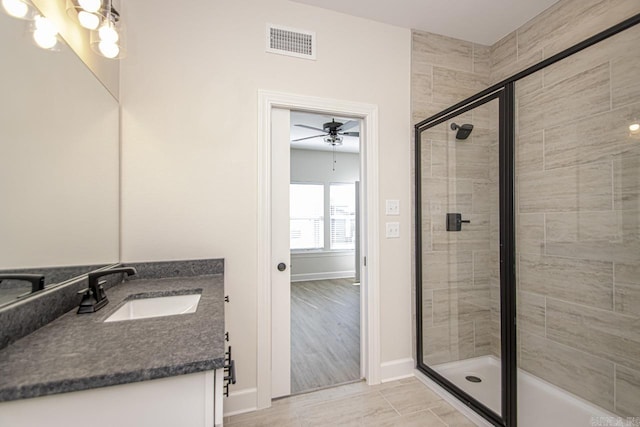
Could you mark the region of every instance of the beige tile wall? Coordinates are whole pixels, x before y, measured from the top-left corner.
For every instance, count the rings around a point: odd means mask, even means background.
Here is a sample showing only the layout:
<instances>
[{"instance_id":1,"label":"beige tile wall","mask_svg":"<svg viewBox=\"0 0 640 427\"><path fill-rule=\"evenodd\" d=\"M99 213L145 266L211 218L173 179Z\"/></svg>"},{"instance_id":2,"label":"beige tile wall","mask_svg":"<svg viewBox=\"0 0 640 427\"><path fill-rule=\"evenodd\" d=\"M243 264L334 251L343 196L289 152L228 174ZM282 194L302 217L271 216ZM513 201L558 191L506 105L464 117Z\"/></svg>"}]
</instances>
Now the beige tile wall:
<instances>
[{"instance_id":1,"label":"beige tile wall","mask_svg":"<svg viewBox=\"0 0 640 427\"><path fill-rule=\"evenodd\" d=\"M636 27L519 81L517 85L517 223L519 362L523 369L622 416L640 416L640 138L629 136L628 123L640 119L640 29ZM425 360L432 364L488 354L499 355L499 298L497 252L497 159L494 110L471 112L456 122L479 124L467 143L454 143L446 122L423 134L422 160L424 269L423 280L424 340ZM422 32L413 33L412 114L415 123L539 61L640 12L639 0L563 0L490 47ZM473 220L464 235L444 232L444 213L461 212Z\"/></svg>"},{"instance_id":2,"label":"beige tile wall","mask_svg":"<svg viewBox=\"0 0 640 427\"><path fill-rule=\"evenodd\" d=\"M639 416L640 410L640 289L638 276L640 265L640 139L629 136L628 125L640 116L640 49L640 27L635 27L532 75L517 85L517 215L519 362L522 368L608 410L624 416ZM614 13L632 10L630 1L562 1L492 48L492 79L497 80L520 68L533 56L545 58L614 23ZM636 2L636 13L640 11L640 2ZM507 54L505 45L513 46Z\"/></svg>"},{"instance_id":3,"label":"beige tile wall","mask_svg":"<svg viewBox=\"0 0 640 427\"><path fill-rule=\"evenodd\" d=\"M423 334L425 338L424 357L431 365L489 354L497 337L492 332L492 311L497 305L491 303L491 283L495 283L497 236L491 226L498 208L497 189L497 175L492 171L497 151L497 112L496 102L437 126L424 134L420 155L422 166L423 218L423 267L426 272L423 283ZM489 82L489 47L422 32L413 32L413 121L419 121L485 88ZM446 232L446 212L459 212L472 223L464 225L465 233ZM451 121L474 124L472 135L465 141L455 141L454 133L449 127Z\"/></svg>"}]
</instances>

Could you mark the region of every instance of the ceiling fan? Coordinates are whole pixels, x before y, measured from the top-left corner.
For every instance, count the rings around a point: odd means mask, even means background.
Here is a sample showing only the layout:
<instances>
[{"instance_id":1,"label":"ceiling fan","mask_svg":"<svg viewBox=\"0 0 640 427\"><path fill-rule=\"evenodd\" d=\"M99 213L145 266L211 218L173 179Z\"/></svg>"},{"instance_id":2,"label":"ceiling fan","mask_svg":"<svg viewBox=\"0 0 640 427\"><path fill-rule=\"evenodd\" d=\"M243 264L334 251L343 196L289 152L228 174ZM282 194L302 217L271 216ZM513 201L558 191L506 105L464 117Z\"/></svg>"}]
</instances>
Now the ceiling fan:
<instances>
[{"instance_id":1,"label":"ceiling fan","mask_svg":"<svg viewBox=\"0 0 640 427\"><path fill-rule=\"evenodd\" d=\"M302 124L296 124L296 126L323 132L322 134L291 140L294 142L306 140L320 137L324 137L324 141L333 146L342 145L342 136L348 136L359 137L359 132L349 132L348 130L358 125L358 120L350 120L345 123L337 122L333 118L331 122L324 123L322 129Z\"/></svg>"}]
</instances>

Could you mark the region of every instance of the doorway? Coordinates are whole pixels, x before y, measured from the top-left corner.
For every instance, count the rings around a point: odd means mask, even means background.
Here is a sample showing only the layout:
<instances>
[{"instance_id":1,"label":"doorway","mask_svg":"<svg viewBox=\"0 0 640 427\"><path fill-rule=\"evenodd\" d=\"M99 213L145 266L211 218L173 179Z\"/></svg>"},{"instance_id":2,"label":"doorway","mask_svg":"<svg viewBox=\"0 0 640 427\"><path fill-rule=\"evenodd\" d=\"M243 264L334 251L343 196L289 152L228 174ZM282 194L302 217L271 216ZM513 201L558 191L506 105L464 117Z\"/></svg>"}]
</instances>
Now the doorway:
<instances>
[{"instance_id":1,"label":"doorway","mask_svg":"<svg viewBox=\"0 0 640 427\"><path fill-rule=\"evenodd\" d=\"M256 392L258 409L270 407L272 398L291 394L291 354L290 283L291 265L289 243L290 224L288 215L279 215L279 210L289 211L290 117L290 110L312 112L359 119L361 124L362 146L360 161L362 179L360 201L362 212L360 224L360 296L360 376L372 384L378 383L380 375L379 322L379 279L377 230L379 222L378 214L377 141L377 107L373 105L261 91L259 95L259 176L258 225L261 238L258 247L259 256L258 305L258 382ZM276 144L277 139L285 140L286 144ZM284 235L285 239L275 238ZM284 184L277 185L278 180Z\"/></svg>"},{"instance_id":2,"label":"doorway","mask_svg":"<svg viewBox=\"0 0 640 427\"><path fill-rule=\"evenodd\" d=\"M359 255L358 216L360 175L360 119L299 111L290 111L290 187L289 198L291 281L291 394L311 391L361 379L360 360L360 310ZM280 210L280 215L288 214Z\"/></svg>"}]
</instances>

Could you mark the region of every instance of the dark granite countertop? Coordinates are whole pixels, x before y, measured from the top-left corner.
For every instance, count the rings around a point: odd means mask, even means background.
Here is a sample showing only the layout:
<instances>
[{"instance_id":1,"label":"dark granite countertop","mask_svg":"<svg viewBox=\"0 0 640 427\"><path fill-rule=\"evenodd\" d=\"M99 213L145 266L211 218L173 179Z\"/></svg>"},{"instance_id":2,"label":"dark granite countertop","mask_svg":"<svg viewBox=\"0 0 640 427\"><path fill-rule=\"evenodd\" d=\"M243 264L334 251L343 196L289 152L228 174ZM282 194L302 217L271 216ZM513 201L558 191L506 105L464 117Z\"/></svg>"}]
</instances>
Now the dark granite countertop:
<instances>
[{"instance_id":1,"label":"dark granite countertop","mask_svg":"<svg viewBox=\"0 0 640 427\"><path fill-rule=\"evenodd\" d=\"M75 309L0 351L0 402L134 382L222 368L224 364L224 286L222 273L204 276L126 281L108 290L109 304L96 313L77 315ZM105 319L118 309L124 301L140 294L154 296L193 293L202 292L196 313L189 314L104 323Z\"/></svg>"}]
</instances>

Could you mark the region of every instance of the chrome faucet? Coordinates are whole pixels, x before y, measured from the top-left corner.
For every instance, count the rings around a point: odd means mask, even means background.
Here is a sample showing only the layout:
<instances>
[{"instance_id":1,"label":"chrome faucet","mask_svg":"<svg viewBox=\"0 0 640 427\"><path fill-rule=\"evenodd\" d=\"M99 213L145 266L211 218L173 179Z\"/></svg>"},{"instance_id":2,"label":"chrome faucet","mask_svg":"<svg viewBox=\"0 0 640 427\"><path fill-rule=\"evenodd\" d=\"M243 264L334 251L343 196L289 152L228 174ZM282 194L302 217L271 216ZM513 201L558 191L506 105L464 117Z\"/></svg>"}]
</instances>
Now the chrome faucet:
<instances>
[{"instance_id":1,"label":"chrome faucet","mask_svg":"<svg viewBox=\"0 0 640 427\"><path fill-rule=\"evenodd\" d=\"M104 289L98 279L104 276L113 274L124 273L129 276L134 275L137 273L136 269L132 267L121 267L102 271L94 272L88 274L88 280L89 288L77 292L83 294L82 300L78 309L78 314L91 313L98 311L105 306L109 302Z\"/></svg>"}]
</instances>

